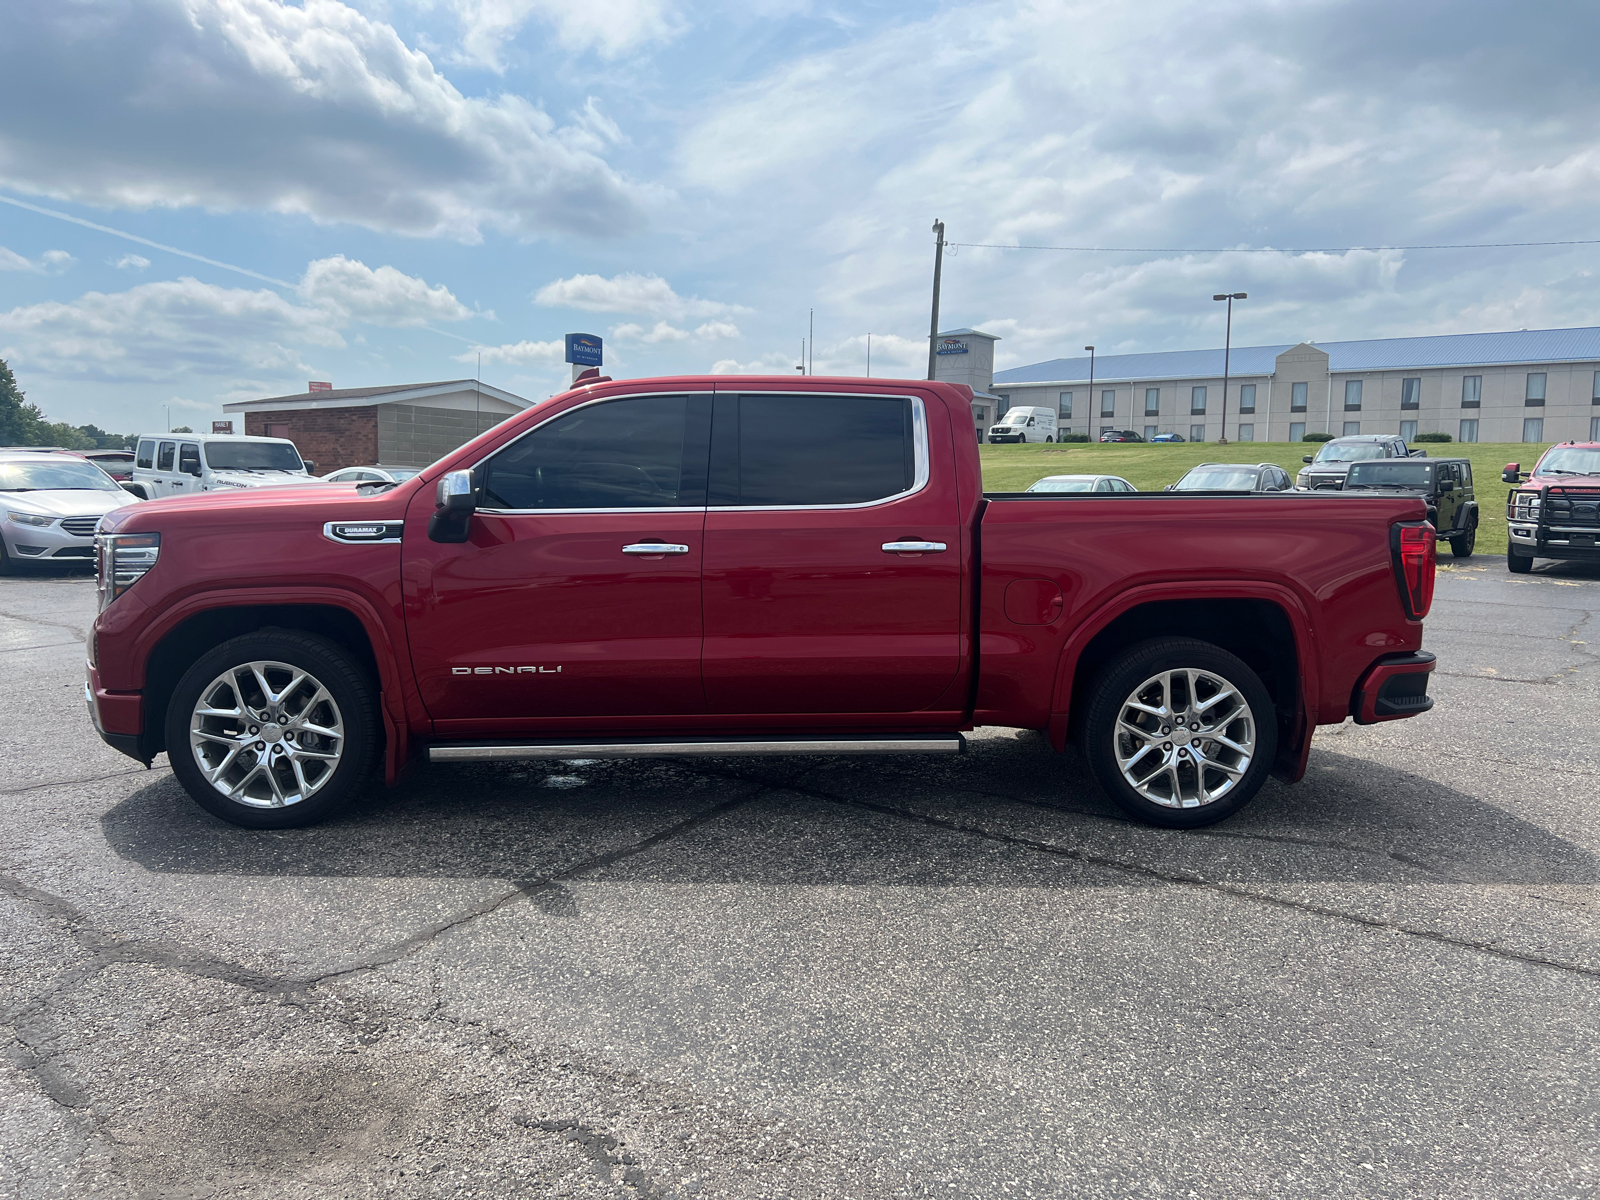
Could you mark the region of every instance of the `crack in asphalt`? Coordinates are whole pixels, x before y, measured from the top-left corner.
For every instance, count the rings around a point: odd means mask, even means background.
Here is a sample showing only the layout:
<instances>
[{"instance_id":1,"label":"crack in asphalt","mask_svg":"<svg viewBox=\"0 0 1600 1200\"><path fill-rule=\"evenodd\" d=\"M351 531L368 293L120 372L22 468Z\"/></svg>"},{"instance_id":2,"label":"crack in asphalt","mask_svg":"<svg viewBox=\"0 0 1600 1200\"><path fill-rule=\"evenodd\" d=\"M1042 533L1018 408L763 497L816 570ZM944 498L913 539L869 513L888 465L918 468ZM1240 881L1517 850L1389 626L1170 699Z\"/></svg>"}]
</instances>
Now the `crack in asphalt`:
<instances>
[{"instance_id":1,"label":"crack in asphalt","mask_svg":"<svg viewBox=\"0 0 1600 1200\"><path fill-rule=\"evenodd\" d=\"M21 614L8 610L0 610L0 619L8 619L31 625L65 630L71 634L76 642L81 643L86 642L86 635L81 627L63 622L55 622Z\"/></svg>"},{"instance_id":2,"label":"crack in asphalt","mask_svg":"<svg viewBox=\"0 0 1600 1200\"><path fill-rule=\"evenodd\" d=\"M94 783L132 775L140 775L155 772L170 771L170 767L162 766L136 767L95 776L57 780L13 788L0 789L0 796L18 795L33 791L77 784Z\"/></svg>"}]
</instances>

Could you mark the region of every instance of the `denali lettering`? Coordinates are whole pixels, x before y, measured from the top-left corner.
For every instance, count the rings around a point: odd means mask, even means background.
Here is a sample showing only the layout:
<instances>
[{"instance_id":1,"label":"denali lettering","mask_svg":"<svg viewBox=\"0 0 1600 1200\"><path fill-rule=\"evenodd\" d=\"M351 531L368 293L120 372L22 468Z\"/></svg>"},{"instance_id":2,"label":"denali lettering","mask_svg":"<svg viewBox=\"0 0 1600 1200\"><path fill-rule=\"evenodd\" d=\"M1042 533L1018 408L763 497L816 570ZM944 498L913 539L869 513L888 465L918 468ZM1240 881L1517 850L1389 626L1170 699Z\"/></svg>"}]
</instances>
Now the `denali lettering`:
<instances>
[{"instance_id":1,"label":"denali lettering","mask_svg":"<svg viewBox=\"0 0 1600 1200\"><path fill-rule=\"evenodd\" d=\"M507 666L470 668L466 667L452 667L452 675L542 674L561 673L563 667L559 665L553 668L545 666L523 666L511 667Z\"/></svg>"}]
</instances>

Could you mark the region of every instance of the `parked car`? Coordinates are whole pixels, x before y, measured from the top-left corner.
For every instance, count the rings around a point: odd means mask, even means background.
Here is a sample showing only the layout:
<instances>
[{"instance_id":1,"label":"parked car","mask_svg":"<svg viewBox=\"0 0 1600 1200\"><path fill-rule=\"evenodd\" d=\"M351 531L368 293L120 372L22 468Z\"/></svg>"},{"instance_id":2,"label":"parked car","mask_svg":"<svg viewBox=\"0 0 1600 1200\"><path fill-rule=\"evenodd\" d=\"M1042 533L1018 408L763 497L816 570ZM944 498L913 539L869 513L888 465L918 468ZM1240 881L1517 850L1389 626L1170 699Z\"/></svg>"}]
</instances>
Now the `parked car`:
<instances>
[{"instance_id":1,"label":"parked car","mask_svg":"<svg viewBox=\"0 0 1600 1200\"><path fill-rule=\"evenodd\" d=\"M393 489L285 489L268 504L238 490L154 501L109 513L102 534L101 600L87 666L91 717L107 743L142 762L165 750L179 783L207 810L239 825L276 829L318 821L363 787L378 762L391 782L419 748L435 763L593 757L959 753L975 725L1043 730L1058 751L1072 732L1106 793L1138 819L1179 828L1213 823L1244 805L1271 774L1290 783L1303 775L1315 725L1405 719L1431 707L1422 623L1433 594L1435 533L1417 497L1266 496L1251 504L1207 494L984 493L967 388L932 381L712 376L587 383L513 417Z\"/></svg>"},{"instance_id":2,"label":"parked car","mask_svg":"<svg viewBox=\"0 0 1600 1200\"><path fill-rule=\"evenodd\" d=\"M303 460L293 442L287 439L240 435L187 435L165 434L142 436L138 439L130 491L142 498L150 499L223 489L238 489L322 483L312 475L316 464Z\"/></svg>"},{"instance_id":3,"label":"parked car","mask_svg":"<svg viewBox=\"0 0 1600 1200\"><path fill-rule=\"evenodd\" d=\"M1304 456L1302 461L1311 466L1297 475L1296 486L1306 490L1341 489L1351 463L1358 461L1428 456L1425 450L1411 450L1398 435L1353 435L1324 442L1313 456Z\"/></svg>"},{"instance_id":4,"label":"parked car","mask_svg":"<svg viewBox=\"0 0 1600 1200\"><path fill-rule=\"evenodd\" d=\"M1103 493L1131 493L1139 490L1122 477L1107 475L1054 475L1041 478L1025 490L1029 493L1051 492L1056 493L1094 492Z\"/></svg>"},{"instance_id":5,"label":"parked car","mask_svg":"<svg viewBox=\"0 0 1600 1200\"><path fill-rule=\"evenodd\" d=\"M96 529L103 514L138 503L101 468L75 456L48 453L0 452L0 572L12 571L19 563L70 560L88 566L94 561Z\"/></svg>"},{"instance_id":6,"label":"parked car","mask_svg":"<svg viewBox=\"0 0 1600 1200\"><path fill-rule=\"evenodd\" d=\"M1517 486L1507 497L1508 570L1517 574L1531 571L1536 558L1600 562L1600 443L1567 442L1546 449L1531 473L1520 473L1520 463L1507 464L1501 479Z\"/></svg>"},{"instance_id":7,"label":"parked car","mask_svg":"<svg viewBox=\"0 0 1600 1200\"><path fill-rule=\"evenodd\" d=\"M1102 432L1098 440L1102 443L1141 443L1145 440L1139 433L1133 430L1123 430L1109 429Z\"/></svg>"},{"instance_id":8,"label":"parked car","mask_svg":"<svg viewBox=\"0 0 1600 1200\"><path fill-rule=\"evenodd\" d=\"M1474 551L1479 515L1473 484L1471 462L1465 458L1446 459L1370 460L1351 463L1343 491L1377 491L1418 496L1428 505L1428 518L1434 525L1440 538L1449 540L1455 557L1470 557Z\"/></svg>"},{"instance_id":9,"label":"parked car","mask_svg":"<svg viewBox=\"0 0 1600 1200\"><path fill-rule=\"evenodd\" d=\"M133 451L108 449L83 451L82 455L86 460L96 464L120 484L131 482L134 459Z\"/></svg>"},{"instance_id":10,"label":"parked car","mask_svg":"<svg viewBox=\"0 0 1600 1200\"><path fill-rule=\"evenodd\" d=\"M996 443L1054 442L1057 425L1057 415L1054 409L1046 407L1020 406L1008 410L989 431L989 442Z\"/></svg>"},{"instance_id":11,"label":"parked car","mask_svg":"<svg viewBox=\"0 0 1600 1200\"><path fill-rule=\"evenodd\" d=\"M1257 492L1276 492L1290 490L1292 485L1286 471L1272 463L1242 464L1204 463L1191 468L1185 475L1164 490L1171 491L1215 491L1248 493Z\"/></svg>"},{"instance_id":12,"label":"parked car","mask_svg":"<svg viewBox=\"0 0 1600 1200\"><path fill-rule=\"evenodd\" d=\"M420 469L405 467L383 467L374 465L349 467L333 472L321 477L325 482L346 483L388 483L397 484L405 481L420 473Z\"/></svg>"},{"instance_id":13,"label":"parked car","mask_svg":"<svg viewBox=\"0 0 1600 1200\"><path fill-rule=\"evenodd\" d=\"M1165 433L1159 433L1148 439L1152 443L1182 443L1187 440L1181 435L1174 432L1169 432Z\"/></svg>"}]
</instances>

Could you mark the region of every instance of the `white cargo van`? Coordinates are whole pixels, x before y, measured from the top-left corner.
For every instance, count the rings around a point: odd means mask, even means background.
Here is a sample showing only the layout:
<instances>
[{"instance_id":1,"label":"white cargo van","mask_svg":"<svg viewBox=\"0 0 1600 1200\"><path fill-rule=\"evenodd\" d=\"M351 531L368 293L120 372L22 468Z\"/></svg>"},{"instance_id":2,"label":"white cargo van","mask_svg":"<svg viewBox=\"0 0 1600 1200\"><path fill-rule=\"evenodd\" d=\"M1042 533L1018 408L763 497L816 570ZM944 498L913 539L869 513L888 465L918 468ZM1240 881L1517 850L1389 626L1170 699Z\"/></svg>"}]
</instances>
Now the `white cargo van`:
<instances>
[{"instance_id":1,"label":"white cargo van","mask_svg":"<svg viewBox=\"0 0 1600 1200\"><path fill-rule=\"evenodd\" d=\"M1057 415L1053 408L1020 406L1009 409L990 430L988 439L991 443L1014 442L1055 442Z\"/></svg>"},{"instance_id":2,"label":"white cargo van","mask_svg":"<svg viewBox=\"0 0 1600 1200\"><path fill-rule=\"evenodd\" d=\"M294 443L288 439L238 435L169 434L140 436L137 444L131 482L124 485L133 494L149 499L220 489L265 487L323 482L310 475L315 464L302 460Z\"/></svg>"}]
</instances>

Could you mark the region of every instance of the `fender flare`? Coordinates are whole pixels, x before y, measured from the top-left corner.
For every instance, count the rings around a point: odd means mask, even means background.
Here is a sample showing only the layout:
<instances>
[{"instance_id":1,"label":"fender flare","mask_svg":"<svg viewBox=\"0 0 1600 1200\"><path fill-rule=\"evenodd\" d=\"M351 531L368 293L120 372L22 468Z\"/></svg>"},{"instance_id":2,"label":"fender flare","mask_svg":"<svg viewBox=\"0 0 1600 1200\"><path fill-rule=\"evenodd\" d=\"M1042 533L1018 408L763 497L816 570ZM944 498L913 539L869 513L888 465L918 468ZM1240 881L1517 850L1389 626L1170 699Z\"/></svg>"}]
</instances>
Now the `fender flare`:
<instances>
[{"instance_id":1,"label":"fender flare","mask_svg":"<svg viewBox=\"0 0 1600 1200\"><path fill-rule=\"evenodd\" d=\"M1298 745L1280 748L1279 766L1273 773L1291 783L1303 776L1309 754L1311 735L1319 716L1316 697L1320 695L1320 677L1314 652L1315 628L1303 598L1291 588L1270 581L1192 580L1176 583L1157 583L1135 586L1108 599L1077 625L1059 653L1048 734L1054 748L1064 750L1071 716L1072 695L1078 663L1086 647L1117 618L1142 605L1160 601L1248 599L1271 602L1283 611L1294 639L1299 685L1297 711L1290 720Z\"/></svg>"},{"instance_id":2,"label":"fender flare","mask_svg":"<svg viewBox=\"0 0 1600 1200\"><path fill-rule=\"evenodd\" d=\"M258 587L201 592L184 598L162 612L159 618L141 630L134 643L134 658L142 687L147 683L150 658L162 640L189 618L215 609L269 605L327 607L342 609L356 618L366 633L379 676L379 709L385 728L385 779L394 784L410 753L406 698L408 681L395 655L393 639L376 606L360 593L344 588L322 586L318 587Z\"/></svg>"}]
</instances>

